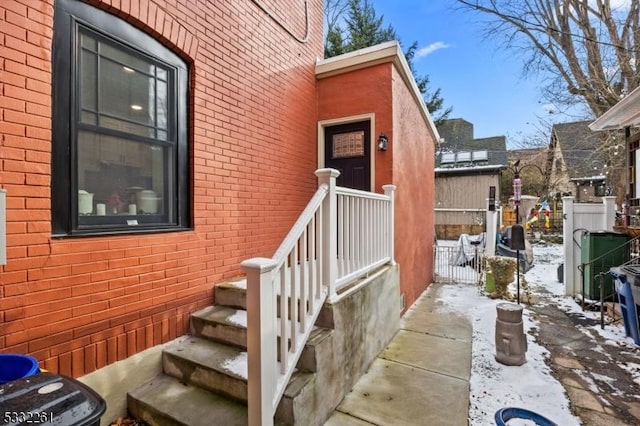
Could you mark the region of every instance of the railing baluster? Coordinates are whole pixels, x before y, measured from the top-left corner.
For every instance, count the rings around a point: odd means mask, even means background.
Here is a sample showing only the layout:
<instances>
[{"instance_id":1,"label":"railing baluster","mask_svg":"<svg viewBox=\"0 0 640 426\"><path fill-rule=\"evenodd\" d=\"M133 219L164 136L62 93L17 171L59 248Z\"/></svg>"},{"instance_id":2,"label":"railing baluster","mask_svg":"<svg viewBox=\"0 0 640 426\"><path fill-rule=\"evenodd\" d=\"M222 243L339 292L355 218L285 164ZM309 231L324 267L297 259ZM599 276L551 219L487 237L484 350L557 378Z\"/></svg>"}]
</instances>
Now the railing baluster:
<instances>
[{"instance_id":1,"label":"railing baluster","mask_svg":"<svg viewBox=\"0 0 640 426\"><path fill-rule=\"evenodd\" d=\"M280 373L283 374L286 372L286 368L288 355L288 332L287 323L289 315L288 303L289 295L289 275L287 272L290 267L287 267L287 262L285 259L285 263L281 269L281 287L279 304L280 304L280 346L279 350L280 356Z\"/></svg>"},{"instance_id":2,"label":"railing baluster","mask_svg":"<svg viewBox=\"0 0 640 426\"><path fill-rule=\"evenodd\" d=\"M309 256L311 260L311 263L309 271L309 289L310 311L313 312L315 311L316 299L320 295L316 293L317 269L316 246L316 231L317 233L316 224L316 215L314 214L310 222L310 252Z\"/></svg>"},{"instance_id":3,"label":"railing baluster","mask_svg":"<svg viewBox=\"0 0 640 426\"><path fill-rule=\"evenodd\" d=\"M291 283L290 284L291 292L289 300L290 318L288 318L290 338L290 347L289 351L295 351L297 344L297 338L298 308L298 304L299 300L298 293L299 280L297 278L299 270L298 260L299 240L292 251L292 264L290 274Z\"/></svg>"},{"instance_id":4,"label":"railing baluster","mask_svg":"<svg viewBox=\"0 0 640 426\"><path fill-rule=\"evenodd\" d=\"M349 262L348 273L354 270L355 265L354 261L355 255L354 240L355 242L355 224L354 220L355 212L354 213L355 208L354 204L353 197L349 197L349 202L350 206L349 211L349 217L348 221L349 225Z\"/></svg>"},{"instance_id":5,"label":"railing baluster","mask_svg":"<svg viewBox=\"0 0 640 426\"><path fill-rule=\"evenodd\" d=\"M307 273L308 265L308 250L307 243L308 245L307 232L308 226L306 226L301 239L300 262L300 295L299 300L300 300L298 308L299 310L299 317L300 321L299 332L301 333L305 331L307 320L307 299L308 295L307 293L308 277Z\"/></svg>"},{"instance_id":6,"label":"railing baluster","mask_svg":"<svg viewBox=\"0 0 640 426\"><path fill-rule=\"evenodd\" d=\"M345 227L344 212L345 196L341 195L337 195L338 215L338 236L337 234L338 242L338 275L340 276L344 275L345 271L345 235L344 231Z\"/></svg>"},{"instance_id":7,"label":"railing baluster","mask_svg":"<svg viewBox=\"0 0 640 426\"><path fill-rule=\"evenodd\" d=\"M317 217L318 235L317 233L318 247L318 261L317 270L316 289L316 293L320 295L322 287L324 280L324 262L326 262L326 259L322 257L322 249L324 246L324 240L325 230L323 226L324 221L323 218L323 209L319 209L316 213Z\"/></svg>"}]
</instances>

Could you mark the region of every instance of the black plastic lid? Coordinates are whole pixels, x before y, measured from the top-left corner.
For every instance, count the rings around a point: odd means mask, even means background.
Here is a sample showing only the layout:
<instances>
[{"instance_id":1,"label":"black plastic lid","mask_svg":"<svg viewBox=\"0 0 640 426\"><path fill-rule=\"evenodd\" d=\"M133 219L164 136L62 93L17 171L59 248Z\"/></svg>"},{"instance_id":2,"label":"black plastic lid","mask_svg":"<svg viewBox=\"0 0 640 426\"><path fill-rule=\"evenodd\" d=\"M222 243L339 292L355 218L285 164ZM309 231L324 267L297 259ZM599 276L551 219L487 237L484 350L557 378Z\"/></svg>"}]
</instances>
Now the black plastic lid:
<instances>
[{"instance_id":1,"label":"black plastic lid","mask_svg":"<svg viewBox=\"0 0 640 426\"><path fill-rule=\"evenodd\" d=\"M0 407L2 407L3 416L0 420L2 425L18 425L47 424L71 426L82 426L96 424L106 409L106 403L93 389L74 379L49 373L42 373L8 382L0 386Z\"/></svg>"}]
</instances>

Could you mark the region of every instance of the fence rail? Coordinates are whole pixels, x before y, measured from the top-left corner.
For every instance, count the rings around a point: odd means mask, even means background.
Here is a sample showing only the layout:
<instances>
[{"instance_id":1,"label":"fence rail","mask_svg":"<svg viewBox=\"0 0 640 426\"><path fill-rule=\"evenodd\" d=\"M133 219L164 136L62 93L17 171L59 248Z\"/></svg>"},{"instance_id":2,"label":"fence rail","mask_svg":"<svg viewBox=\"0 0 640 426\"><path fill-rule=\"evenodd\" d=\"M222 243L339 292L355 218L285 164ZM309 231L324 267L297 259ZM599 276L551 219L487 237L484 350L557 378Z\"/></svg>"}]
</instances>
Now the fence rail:
<instances>
[{"instance_id":1,"label":"fence rail","mask_svg":"<svg viewBox=\"0 0 640 426\"><path fill-rule=\"evenodd\" d=\"M450 245L436 244L434 247L434 282L447 283L459 283L478 284L482 281L484 252L483 248L475 246L471 249L465 250L462 246L456 245Z\"/></svg>"},{"instance_id":2,"label":"fence rail","mask_svg":"<svg viewBox=\"0 0 640 426\"><path fill-rule=\"evenodd\" d=\"M247 341L248 363L248 403L249 425L272 425L275 411L325 300L336 299L340 288L383 264L394 262L393 246L394 242L394 185L384 185L385 195L336 187L337 170L322 169L317 171L318 189L272 258L256 258L245 261L241 264L247 275Z\"/></svg>"}]
</instances>

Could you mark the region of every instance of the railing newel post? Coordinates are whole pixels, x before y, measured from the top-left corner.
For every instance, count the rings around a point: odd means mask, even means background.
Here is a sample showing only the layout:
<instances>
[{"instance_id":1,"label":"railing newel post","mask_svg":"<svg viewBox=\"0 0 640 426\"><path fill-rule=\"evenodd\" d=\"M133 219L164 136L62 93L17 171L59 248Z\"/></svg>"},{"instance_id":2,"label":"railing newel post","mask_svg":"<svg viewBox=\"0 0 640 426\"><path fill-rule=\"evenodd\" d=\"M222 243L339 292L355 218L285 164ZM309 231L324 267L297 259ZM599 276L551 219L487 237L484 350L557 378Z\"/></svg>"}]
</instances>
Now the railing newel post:
<instances>
[{"instance_id":1,"label":"railing newel post","mask_svg":"<svg viewBox=\"0 0 640 426\"><path fill-rule=\"evenodd\" d=\"M336 180L340 173L338 170L326 168L317 170L315 173L318 178L318 186L327 185L328 191L321 207L323 211L322 218L321 231L324 235L321 256L322 259L323 277L327 284L328 288L328 299L331 300L337 296L336 288L337 272L337 205Z\"/></svg>"},{"instance_id":2,"label":"railing newel post","mask_svg":"<svg viewBox=\"0 0 640 426\"><path fill-rule=\"evenodd\" d=\"M277 360L275 342L277 338L275 305L276 295L276 290L273 284L272 270L278 265L273 259L263 258L252 258L241 263L241 267L246 274L247 280L247 351L248 373L248 425L253 426L273 426L274 406L274 396L277 379L275 373Z\"/></svg>"},{"instance_id":3,"label":"railing newel post","mask_svg":"<svg viewBox=\"0 0 640 426\"><path fill-rule=\"evenodd\" d=\"M389 184L381 186L384 191L385 195L389 197L390 201L389 222L387 225L388 229L389 238L387 242L388 246L388 250L390 258L390 262L392 265L396 265L394 254L394 241L395 243L394 226L395 221L394 214L395 204L394 197L396 188L396 185Z\"/></svg>"}]
</instances>

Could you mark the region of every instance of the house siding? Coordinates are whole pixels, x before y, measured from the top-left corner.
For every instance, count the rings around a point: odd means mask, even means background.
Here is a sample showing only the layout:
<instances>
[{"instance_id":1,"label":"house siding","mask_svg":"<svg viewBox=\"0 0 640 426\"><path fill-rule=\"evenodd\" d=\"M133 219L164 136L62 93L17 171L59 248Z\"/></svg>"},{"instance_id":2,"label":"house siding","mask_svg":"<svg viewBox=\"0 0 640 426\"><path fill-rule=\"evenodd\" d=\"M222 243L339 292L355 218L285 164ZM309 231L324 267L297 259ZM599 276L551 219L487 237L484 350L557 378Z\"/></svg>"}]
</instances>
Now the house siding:
<instances>
[{"instance_id":1,"label":"house siding","mask_svg":"<svg viewBox=\"0 0 640 426\"><path fill-rule=\"evenodd\" d=\"M437 208L446 208L467 209L471 212L479 209L486 210L489 196L489 187L494 186L499 190L500 178L499 172L495 172L491 174L481 174L457 175L453 176L439 175L435 183L436 192L435 201ZM460 222L456 221L451 217L448 217L446 223L457 224L467 224L472 222L466 221Z\"/></svg>"},{"instance_id":2,"label":"house siding","mask_svg":"<svg viewBox=\"0 0 640 426\"><path fill-rule=\"evenodd\" d=\"M0 271L0 351L32 354L50 371L78 377L187 332L189 313L213 302L213 284L241 273L238 263L250 257L271 255L316 188L316 106L315 59L322 55L322 0L309 0L309 42L299 43L253 2L132 0L92 1L95 6L118 16L161 41L190 64L190 148L192 173L193 229L185 232L76 238L53 238L51 232L51 54L54 1L0 1L0 91L0 186L7 191L7 263ZM305 14L303 2L262 2L295 35L305 34Z\"/></svg>"}]
</instances>

